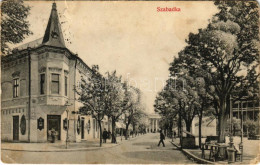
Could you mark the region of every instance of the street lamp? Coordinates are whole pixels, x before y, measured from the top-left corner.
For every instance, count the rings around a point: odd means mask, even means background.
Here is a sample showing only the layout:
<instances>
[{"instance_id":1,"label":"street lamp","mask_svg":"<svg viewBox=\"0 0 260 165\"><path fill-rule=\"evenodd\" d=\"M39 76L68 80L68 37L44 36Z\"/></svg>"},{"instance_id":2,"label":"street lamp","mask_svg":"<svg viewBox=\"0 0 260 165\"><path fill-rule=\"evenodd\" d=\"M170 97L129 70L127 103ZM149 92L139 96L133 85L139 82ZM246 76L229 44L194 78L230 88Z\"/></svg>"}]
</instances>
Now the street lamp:
<instances>
[{"instance_id":1,"label":"street lamp","mask_svg":"<svg viewBox=\"0 0 260 165\"><path fill-rule=\"evenodd\" d=\"M66 108L67 118L66 125L67 123L67 126L66 130L67 128L66 135L66 150L68 148L69 134L68 135L69 124L69 120L68 115L69 111L68 106L71 106L73 104L69 104L67 100L65 104Z\"/></svg>"},{"instance_id":2,"label":"street lamp","mask_svg":"<svg viewBox=\"0 0 260 165\"><path fill-rule=\"evenodd\" d=\"M230 131L229 142L230 148L233 148L233 143L234 145L233 138L232 130L233 124L233 120L232 122L233 116L233 110L232 101L232 97L230 93Z\"/></svg>"},{"instance_id":3,"label":"street lamp","mask_svg":"<svg viewBox=\"0 0 260 165\"><path fill-rule=\"evenodd\" d=\"M230 135L229 139L230 143L229 143L231 148L232 146L233 148L233 143L234 145L233 140L233 107L232 103L233 97L232 99L232 95L230 92ZM232 83L236 81L233 77L231 80Z\"/></svg>"},{"instance_id":4,"label":"street lamp","mask_svg":"<svg viewBox=\"0 0 260 165\"><path fill-rule=\"evenodd\" d=\"M243 100L241 103L241 141L239 145L239 148L242 154L241 157L241 161L243 161ZM238 112L239 114L239 109Z\"/></svg>"}]
</instances>

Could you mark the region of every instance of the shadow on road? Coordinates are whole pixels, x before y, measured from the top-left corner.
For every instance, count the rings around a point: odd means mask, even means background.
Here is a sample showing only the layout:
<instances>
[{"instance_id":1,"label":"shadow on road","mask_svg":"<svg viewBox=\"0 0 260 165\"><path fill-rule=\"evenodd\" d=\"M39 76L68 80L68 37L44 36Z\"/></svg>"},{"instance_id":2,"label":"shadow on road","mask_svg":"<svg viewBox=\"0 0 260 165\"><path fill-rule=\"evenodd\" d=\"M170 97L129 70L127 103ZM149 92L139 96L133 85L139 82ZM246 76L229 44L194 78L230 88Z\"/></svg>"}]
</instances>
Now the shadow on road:
<instances>
[{"instance_id":1,"label":"shadow on road","mask_svg":"<svg viewBox=\"0 0 260 165\"><path fill-rule=\"evenodd\" d=\"M168 150L161 150L157 151L143 151L131 152L127 152L123 153L123 155L129 158L139 159L153 161L158 161L167 163L179 163L177 159L176 161L176 154L173 158L172 153L173 155L172 151ZM175 156L175 160L174 158Z\"/></svg>"},{"instance_id":2,"label":"shadow on road","mask_svg":"<svg viewBox=\"0 0 260 165\"><path fill-rule=\"evenodd\" d=\"M140 146L146 146L146 149L155 150L179 150L175 147L173 147L170 143L171 147L170 148L166 146L167 147L162 147L162 143L160 147L156 146L159 144L156 142L140 142L138 143L134 143L131 145Z\"/></svg>"},{"instance_id":3,"label":"shadow on road","mask_svg":"<svg viewBox=\"0 0 260 165\"><path fill-rule=\"evenodd\" d=\"M131 145L137 145L142 146L140 145L145 146L155 145L155 143L153 142L137 142L139 143L134 143Z\"/></svg>"}]
</instances>

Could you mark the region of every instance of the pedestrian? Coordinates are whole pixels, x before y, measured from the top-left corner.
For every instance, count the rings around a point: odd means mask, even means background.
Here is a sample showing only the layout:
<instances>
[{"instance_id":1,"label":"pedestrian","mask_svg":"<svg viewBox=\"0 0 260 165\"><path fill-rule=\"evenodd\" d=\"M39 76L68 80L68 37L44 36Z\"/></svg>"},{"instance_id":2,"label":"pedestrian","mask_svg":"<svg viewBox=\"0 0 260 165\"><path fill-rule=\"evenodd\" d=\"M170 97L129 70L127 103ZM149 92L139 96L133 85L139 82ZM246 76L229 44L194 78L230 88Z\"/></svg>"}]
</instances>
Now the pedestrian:
<instances>
[{"instance_id":1,"label":"pedestrian","mask_svg":"<svg viewBox=\"0 0 260 165\"><path fill-rule=\"evenodd\" d=\"M163 139L164 141L165 139L165 137L161 129L160 132L160 140L158 144L158 148L162 142L163 146L164 148L165 146Z\"/></svg>"},{"instance_id":2,"label":"pedestrian","mask_svg":"<svg viewBox=\"0 0 260 165\"><path fill-rule=\"evenodd\" d=\"M176 138L176 131L174 129L174 138Z\"/></svg>"},{"instance_id":3,"label":"pedestrian","mask_svg":"<svg viewBox=\"0 0 260 165\"><path fill-rule=\"evenodd\" d=\"M52 128L50 132L51 132L52 142L53 143L55 143L55 140L56 132L54 128Z\"/></svg>"},{"instance_id":4,"label":"pedestrian","mask_svg":"<svg viewBox=\"0 0 260 165\"><path fill-rule=\"evenodd\" d=\"M108 130L108 139L111 139L111 132L112 131Z\"/></svg>"},{"instance_id":5,"label":"pedestrian","mask_svg":"<svg viewBox=\"0 0 260 165\"><path fill-rule=\"evenodd\" d=\"M103 143L106 143L106 139L108 138L108 133L104 127L103 136Z\"/></svg>"}]
</instances>

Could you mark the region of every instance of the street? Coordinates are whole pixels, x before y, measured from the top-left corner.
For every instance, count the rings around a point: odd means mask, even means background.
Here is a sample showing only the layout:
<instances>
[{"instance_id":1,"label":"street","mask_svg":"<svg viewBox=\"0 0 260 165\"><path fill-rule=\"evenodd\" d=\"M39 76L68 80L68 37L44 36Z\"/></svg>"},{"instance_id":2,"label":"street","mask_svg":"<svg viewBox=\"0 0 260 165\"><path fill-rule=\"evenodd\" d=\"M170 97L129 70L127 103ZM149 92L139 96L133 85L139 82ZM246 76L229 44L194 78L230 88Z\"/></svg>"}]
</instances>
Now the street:
<instances>
[{"instance_id":1,"label":"street","mask_svg":"<svg viewBox=\"0 0 260 165\"><path fill-rule=\"evenodd\" d=\"M91 151L62 152L36 152L14 151L2 151L2 161L5 163L31 163L29 164L39 163L43 164L50 163L63 163L70 164L68 163L79 164L95 164L102 164L106 163L113 164L133 164L131 163L140 164L158 164L162 163L175 164L179 163L183 164L194 163L188 159L178 150L170 143L170 139L166 139L165 142L166 147L162 147L162 144L159 148L157 145L159 140L159 133L153 133L139 136L133 139L124 142L120 145L110 148L103 149Z\"/></svg>"}]
</instances>

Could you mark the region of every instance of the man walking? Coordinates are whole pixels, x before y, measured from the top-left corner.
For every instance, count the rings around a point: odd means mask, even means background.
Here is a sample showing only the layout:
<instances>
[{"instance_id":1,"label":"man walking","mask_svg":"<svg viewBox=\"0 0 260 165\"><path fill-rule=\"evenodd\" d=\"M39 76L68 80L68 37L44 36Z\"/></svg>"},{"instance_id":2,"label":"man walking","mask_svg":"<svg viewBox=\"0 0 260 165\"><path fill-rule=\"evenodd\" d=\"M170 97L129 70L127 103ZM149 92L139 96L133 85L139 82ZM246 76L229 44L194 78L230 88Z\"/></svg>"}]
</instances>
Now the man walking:
<instances>
[{"instance_id":1,"label":"man walking","mask_svg":"<svg viewBox=\"0 0 260 165\"><path fill-rule=\"evenodd\" d=\"M174 138L176 138L176 131L174 129Z\"/></svg>"},{"instance_id":2,"label":"man walking","mask_svg":"<svg viewBox=\"0 0 260 165\"><path fill-rule=\"evenodd\" d=\"M163 146L164 148L165 146L163 139L164 141L165 139L165 137L161 129L160 132L160 140L158 144L158 148L162 142Z\"/></svg>"},{"instance_id":3,"label":"man walking","mask_svg":"<svg viewBox=\"0 0 260 165\"><path fill-rule=\"evenodd\" d=\"M108 138L108 131L107 133L106 129L104 129L103 134L103 143L106 143L106 139Z\"/></svg>"}]
</instances>

